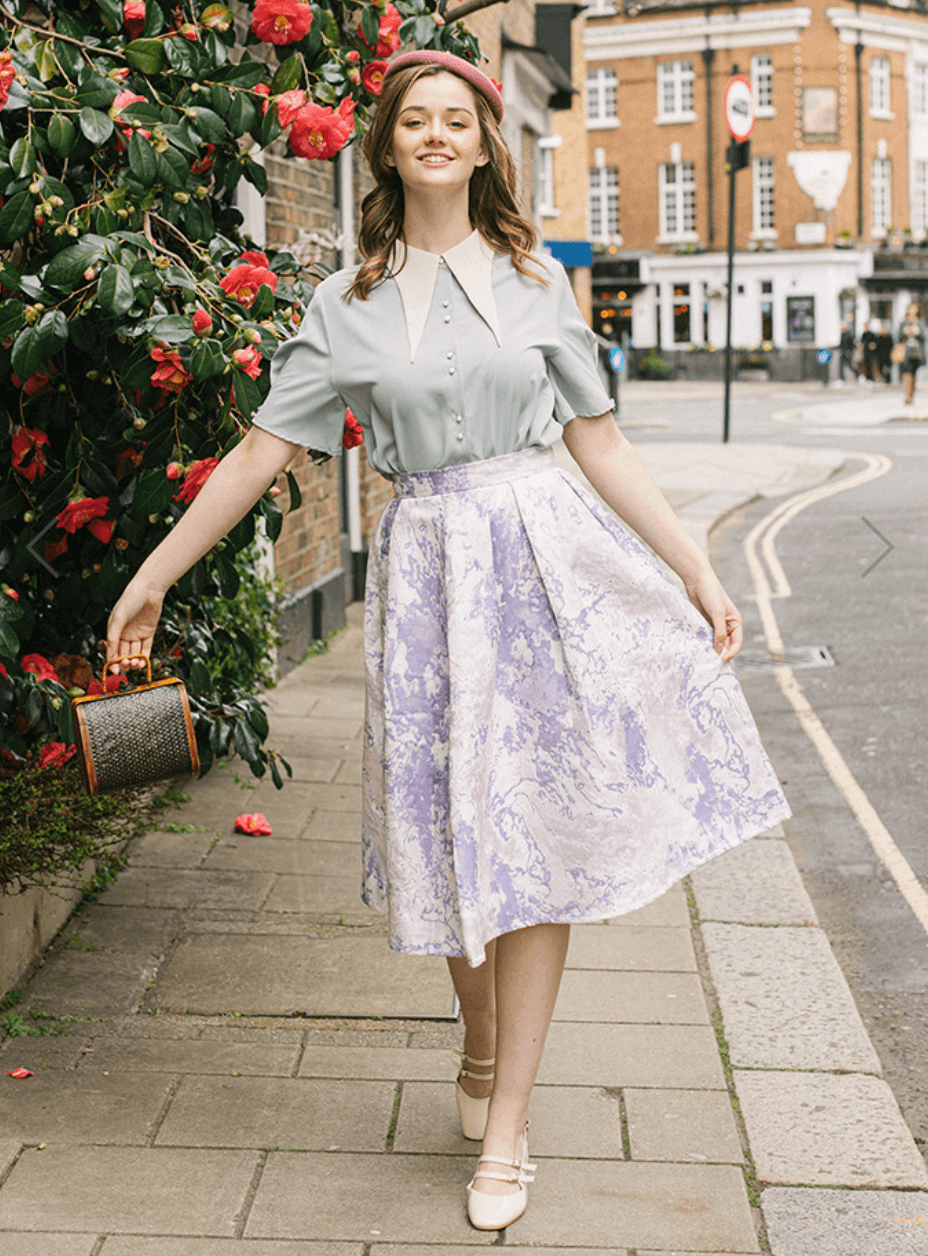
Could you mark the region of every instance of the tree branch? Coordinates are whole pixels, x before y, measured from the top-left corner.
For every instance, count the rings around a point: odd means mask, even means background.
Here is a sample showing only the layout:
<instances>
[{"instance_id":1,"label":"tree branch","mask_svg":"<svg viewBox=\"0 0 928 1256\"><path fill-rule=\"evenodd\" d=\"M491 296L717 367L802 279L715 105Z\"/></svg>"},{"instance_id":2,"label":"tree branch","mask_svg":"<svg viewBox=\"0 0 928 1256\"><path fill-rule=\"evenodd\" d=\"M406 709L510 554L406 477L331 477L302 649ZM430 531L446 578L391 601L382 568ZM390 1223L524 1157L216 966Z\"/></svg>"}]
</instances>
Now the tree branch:
<instances>
[{"instance_id":1,"label":"tree branch","mask_svg":"<svg viewBox=\"0 0 928 1256\"><path fill-rule=\"evenodd\" d=\"M509 0L462 0L464 1L452 10L446 11L444 15L448 24L469 14L492 6L499 3L507 3Z\"/></svg>"}]
</instances>

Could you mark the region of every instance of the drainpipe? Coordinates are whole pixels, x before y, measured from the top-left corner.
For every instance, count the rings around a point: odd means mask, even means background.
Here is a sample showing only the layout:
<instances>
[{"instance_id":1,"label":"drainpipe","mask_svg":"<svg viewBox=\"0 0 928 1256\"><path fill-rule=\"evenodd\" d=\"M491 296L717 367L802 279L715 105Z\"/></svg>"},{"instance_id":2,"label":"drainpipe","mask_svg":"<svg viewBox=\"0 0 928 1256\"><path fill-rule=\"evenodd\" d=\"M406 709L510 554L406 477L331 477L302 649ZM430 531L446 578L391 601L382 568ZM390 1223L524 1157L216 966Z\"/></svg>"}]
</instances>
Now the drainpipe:
<instances>
[{"instance_id":1,"label":"drainpipe","mask_svg":"<svg viewBox=\"0 0 928 1256\"><path fill-rule=\"evenodd\" d=\"M365 567L360 492L360 448L356 447L344 452L347 517L349 547L351 554L351 598L356 601L363 599ZM346 268L355 265L354 166L353 159L354 147L348 146L340 151L337 165L338 193L340 216L341 252L341 267Z\"/></svg>"},{"instance_id":2,"label":"drainpipe","mask_svg":"<svg viewBox=\"0 0 928 1256\"><path fill-rule=\"evenodd\" d=\"M707 231L707 242L710 250L714 243L715 232L714 225L713 130L712 68L715 56L715 50L707 46L702 51L706 80L706 151L707 173L707 206L708 210Z\"/></svg>"},{"instance_id":3,"label":"drainpipe","mask_svg":"<svg viewBox=\"0 0 928 1256\"><path fill-rule=\"evenodd\" d=\"M857 140L857 235L858 243L862 240L864 232L863 166L863 102L862 79L862 56L864 47L858 32L858 41L855 46L856 106Z\"/></svg>"}]
</instances>

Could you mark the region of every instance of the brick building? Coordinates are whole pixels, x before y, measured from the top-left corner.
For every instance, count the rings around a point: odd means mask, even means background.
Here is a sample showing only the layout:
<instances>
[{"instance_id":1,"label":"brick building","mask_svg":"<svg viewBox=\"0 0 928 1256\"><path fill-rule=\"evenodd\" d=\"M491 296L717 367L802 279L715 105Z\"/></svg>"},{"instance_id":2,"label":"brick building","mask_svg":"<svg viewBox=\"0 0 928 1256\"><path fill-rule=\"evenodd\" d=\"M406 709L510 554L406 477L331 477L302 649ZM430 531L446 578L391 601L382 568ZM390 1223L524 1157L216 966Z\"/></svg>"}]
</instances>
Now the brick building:
<instances>
[{"instance_id":1,"label":"brick building","mask_svg":"<svg viewBox=\"0 0 928 1256\"><path fill-rule=\"evenodd\" d=\"M651 0L592 0L581 27L587 169L586 188L564 187L563 203L586 203L585 236L594 248L595 327L610 339L671 352L724 343L727 218L725 88L736 71L750 80L757 112L748 167L736 176L735 344L747 348L776 345L782 359L809 363L811 349L837 344L841 318L860 328L873 316L897 324L909 299L928 296L928 247L918 247L928 232L928 7L924 0L839 4L818 0L802 3Z\"/></svg>"}]
</instances>

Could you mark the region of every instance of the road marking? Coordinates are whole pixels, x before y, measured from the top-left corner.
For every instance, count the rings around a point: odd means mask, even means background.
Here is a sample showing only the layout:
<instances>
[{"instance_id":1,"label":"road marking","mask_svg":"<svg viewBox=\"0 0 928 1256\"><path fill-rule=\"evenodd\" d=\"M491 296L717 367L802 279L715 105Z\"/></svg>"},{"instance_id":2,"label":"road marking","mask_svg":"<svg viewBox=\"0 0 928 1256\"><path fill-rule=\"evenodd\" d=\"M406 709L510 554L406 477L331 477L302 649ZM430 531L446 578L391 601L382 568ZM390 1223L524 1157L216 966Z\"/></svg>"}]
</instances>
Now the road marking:
<instances>
[{"instance_id":1,"label":"road marking","mask_svg":"<svg viewBox=\"0 0 928 1256\"><path fill-rule=\"evenodd\" d=\"M862 827L875 853L894 880L900 893L924 931L928 935L928 895L837 748L796 679L791 667L781 664L773 669L781 691L796 713L802 727L815 747L828 774ZM783 641L773 608L773 598L792 596L792 591L774 548L775 537L783 526L814 501L857 487L888 472L892 465L891 460L883 455L856 453L851 456L867 463L862 471L798 495L777 506L754 527L744 539L743 548L754 585L764 633L770 653L783 652ZM776 591L772 587L757 552L757 542L762 538L761 547L776 584Z\"/></svg>"},{"instance_id":2,"label":"road marking","mask_svg":"<svg viewBox=\"0 0 928 1256\"><path fill-rule=\"evenodd\" d=\"M889 541L866 517L861 517L863 522L887 545L887 549L862 573L862 577L866 577L875 567L884 558L895 548L894 544Z\"/></svg>"}]
</instances>

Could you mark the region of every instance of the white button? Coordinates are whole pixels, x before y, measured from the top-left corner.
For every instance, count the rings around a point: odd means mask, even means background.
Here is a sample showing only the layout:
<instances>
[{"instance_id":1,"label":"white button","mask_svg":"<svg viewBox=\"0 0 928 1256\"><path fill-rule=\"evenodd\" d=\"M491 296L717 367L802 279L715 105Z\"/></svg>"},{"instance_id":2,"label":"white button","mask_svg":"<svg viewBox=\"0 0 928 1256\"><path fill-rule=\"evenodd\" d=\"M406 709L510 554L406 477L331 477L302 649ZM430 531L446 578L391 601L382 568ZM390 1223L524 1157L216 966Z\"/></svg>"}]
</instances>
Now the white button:
<instances>
[{"instance_id":1,"label":"white button","mask_svg":"<svg viewBox=\"0 0 928 1256\"><path fill-rule=\"evenodd\" d=\"M448 324L451 320L451 316L449 315L445 315L443 321Z\"/></svg>"},{"instance_id":2,"label":"white button","mask_svg":"<svg viewBox=\"0 0 928 1256\"><path fill-rule=\"evenodd\" d=\"M458 433L456 438L457 440L462 442L464 438L462 433Z\"/></svg>"},{"instance_id":3,"label":"white button","mask_svg":"<svg viewBox=\"0 0 928 1256\"><path fill-rule=\"evenodd\" d=\"M461 424L463 420L461 415L456 415L455 418L455 422L459 424Z\"/></svg>"},{"instance_id":4,"label":"white button","mask_svg":"<svg viewBox=\"0 0 928 1256\"><path fill-rule=\"evenodd\" d=\"M450 301L446 300L442 302L442 307L447 309L449 307Z\"/></svg>"},{"instance_id":5,"label":"white button","mask_svg":"<svg viewBox=\"0 0 928 1256\"><path fill-rule=\"evenodd\" d=\"M448 368L448 372L450 376L455 374L455 368L456 367L452 366Z\"/></svg>"},{"instance_id":6,"label":"white button","mask_svg":"<svg viewBox=\"0 0 928 1256\"><path fill-rule=\"evenodd\" d=\"M453 356L453 351L448 351L446 355L447 359L452 359L454 355Z\"/></svg>"}]
</instances>

